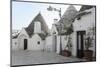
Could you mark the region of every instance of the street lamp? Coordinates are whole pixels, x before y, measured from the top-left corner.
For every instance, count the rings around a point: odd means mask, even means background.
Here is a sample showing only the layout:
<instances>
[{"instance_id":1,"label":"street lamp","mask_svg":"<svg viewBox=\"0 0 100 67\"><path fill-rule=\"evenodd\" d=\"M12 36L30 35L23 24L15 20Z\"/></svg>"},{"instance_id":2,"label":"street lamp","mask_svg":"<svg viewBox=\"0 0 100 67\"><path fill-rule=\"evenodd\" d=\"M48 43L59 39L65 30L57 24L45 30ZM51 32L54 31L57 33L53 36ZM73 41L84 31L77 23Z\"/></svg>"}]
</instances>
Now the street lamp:
<instances>
[{"instance_id":1,"label":"street lamp","mask_svg":"<svg viewBox=\"0 0 100 67\"><path fill-rule=\"evenodd\" d=\"M57 11L59 14L60 20L61 18L61 8L59 9L49 6L47 9L49 11ZM62 24L61 21L59 27L60 39L60 53L58 54L62 55L62 49L61 36L61 32L62 28Z\"/></svg>"}]
</instances>

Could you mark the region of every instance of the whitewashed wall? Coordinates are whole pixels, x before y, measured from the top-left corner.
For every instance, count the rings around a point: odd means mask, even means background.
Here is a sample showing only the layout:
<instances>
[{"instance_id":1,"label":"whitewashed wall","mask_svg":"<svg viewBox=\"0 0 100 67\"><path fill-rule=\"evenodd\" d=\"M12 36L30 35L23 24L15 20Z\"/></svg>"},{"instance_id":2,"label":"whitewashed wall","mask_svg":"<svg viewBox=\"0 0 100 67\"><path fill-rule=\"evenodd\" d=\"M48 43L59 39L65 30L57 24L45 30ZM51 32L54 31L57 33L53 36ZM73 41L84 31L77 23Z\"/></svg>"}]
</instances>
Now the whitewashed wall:
<instances>
[{"instance_id":1,"label":"whitewashed wall","mask_svg":"<svg viewBox=\"0 0 100 67\"><path fill-rule=\"evenodd\" d=\"M60 52L60 36L56 35L56 37L55 39L55 35L51 35L53 36L48 36L46 39L46 51L48 51L52 52L50 51L58 53ZM66 45L67 45L68 40L67 37L68 36L61 36L61 37L62 50L64 50Z\"/></svg>"},{"instance_id":2,"label":"whitewashed wall","mask_svg":"<svg viewBox=\"0 0 100 67\"><path fill-rule=\"evenodd\" d=\"M46 37L45 45L46 43L45 47L46 51L53 52L54 49L53 48L54 43L53 40L53 36L50 36Z\"/></svg>"},{"instance_id":3,"label":"whitewashed wall","mask_svg":"<svg viewBox=\"0 0 100 67\"><path fill-rule=\"evenodd\" d=\"M17 38L13 39L12 40L12 47L11 45L12 49L13 50L18 50L18 45L19 47Z\"/></svg>"},{"instance_id":4,"label":"whitewashed wall","mask_svg":"<svg viewBox=\"0 0 100 67\"><path fill-rule=\"evenodd\" d=\"M19 50L24 50L24 39L27 39L27 43L29 43L29 37L26 32L24 28L23 28L19 35L18 36L18 43L19 47L18 45Z\"/></svg>"},{"instance_id":5,"label":"whitewashed wall","mask_svg":"<svg viewBox=\"0 0 100 67\"><path fill-rule=\"evenodd\" d=\"M57 49L56 53L58 53L59 55L60 49L60 41L62 46L62 50L68 49L66 47L66 46L68 42L68 36L64 35L62 36L61 37L61 41L60 40L60 36L57 36Z\"/></svg>"},{"instance_id":6,"label":"whitewashed wall","mask_svg":"<svg viewBox=\"0 0 100 67\"><path fill-rule=\"evenodd\" d=\"M57 49L56 53L58 53L59 55L60 51L60 36L57 36Z\"/></svg>"},{"instance_id":7,"label":"whitewashed wall","mask_svg":"<svg viewBox=\"0 0 100 67\"><path fill-rule=\"evenodd\" d=\"M72 54L73 56L76 56L76 48L77 48L77 43L76 43L77 41L76 41L76 37L77 36L76 33L77 31L86 31L86 34L87 34L89 28L90 29L91 27L95 26L95 8L93 8L85 11L91 11L91 13L90 14L88 14L81 17L81 19L80 20L75 19L75 22L73 23L74 33L72 34L72 43L73 43L73 49L72 49ZM95 53L95 43L94 43L93 48L90 49L93 50L94 52ZM95 54L94 55L95 55Z\"/></svg>"},{"instance_id":8,"label":"whitewashed wall","mask_svg":"<svg viewBox=\"0 0 100 67\"><path fill-rule=\"evenodd\" d=\"M73 23L74 31L87 30L91 27L93 27L95 24L95 9L93 8L87 11L91 11L91 13L86 15L82 16L80 20L75 19L75 22Z\"/></svg>"},{"instance_id":9,"label":"whitewashed wall","mask_svg":"<svg viewBox=\"0 0 100 67\"><path fill-rule=\"evenodd\" d=\"M32 38L29 39L28 50L35 50L42 51L44 48L44 42L40 37L38 34L34 34L32 37ZM40 42L40 44L37 43Z\"/></svg>"},{"instance_id":10,"label":"whitewashed wall","mask_svg":"<svg viewBox=\"0 0 100 67\"><path fill-rule=\"evenodd\" d=\"M77 40L75 39L77 38L76 34L77 36L76 32L73 33L69 36L71 36L72 46L72 51L71 51L73 56L76 56L77 54L77 43L76 45Z\"/></svg>"},{"instance_id":11,"label":"whitewashed wall","mask_svg":"<svg viewBox=\"0 0 100 67\"><path fill-rule=\"evenodd\" d=\"M17 44L18 42L18 46L16 45L17 46L13 45L12 50L13 49L22 50L24 50L24 39L27 39L27 50L40 50L38 51L44 50L44 45L45 47L44 43L45 45L45 41L41 39L39 35L38 34L34 34L31 38L27 35L27 33L24 28L23 28L19 35L17 39L18 39ZM12 43L14 44L16 40L12 40ZM39 40L40 44L37 43Z\"/></svg>"}]
</instances>

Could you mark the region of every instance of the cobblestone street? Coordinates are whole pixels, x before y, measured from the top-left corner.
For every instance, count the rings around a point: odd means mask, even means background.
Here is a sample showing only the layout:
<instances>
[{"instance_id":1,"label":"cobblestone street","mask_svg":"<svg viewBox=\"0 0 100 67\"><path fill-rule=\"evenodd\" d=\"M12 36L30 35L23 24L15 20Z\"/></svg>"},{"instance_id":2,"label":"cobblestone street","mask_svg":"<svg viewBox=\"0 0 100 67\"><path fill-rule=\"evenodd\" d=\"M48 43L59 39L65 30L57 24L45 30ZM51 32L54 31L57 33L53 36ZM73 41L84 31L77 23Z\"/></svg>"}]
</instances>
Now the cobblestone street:
<instances>
[{"instance_id":1,"label":"cobblestone street","mask_svg":"<svg viewBox=\"0 0 100 67\"><path fill-rule=\"evenodd\" d=\"M49 52L35 51L30 51L26 50L24 51L12 51L12 66L17 65L24 65L35 64L39 64L52 63L62 63L67 62L65 63L70 62L75 62L84 61L86 60L76 58L74 57L66 57L56 54L58 53Z\"/></svg>"}]
</instances>

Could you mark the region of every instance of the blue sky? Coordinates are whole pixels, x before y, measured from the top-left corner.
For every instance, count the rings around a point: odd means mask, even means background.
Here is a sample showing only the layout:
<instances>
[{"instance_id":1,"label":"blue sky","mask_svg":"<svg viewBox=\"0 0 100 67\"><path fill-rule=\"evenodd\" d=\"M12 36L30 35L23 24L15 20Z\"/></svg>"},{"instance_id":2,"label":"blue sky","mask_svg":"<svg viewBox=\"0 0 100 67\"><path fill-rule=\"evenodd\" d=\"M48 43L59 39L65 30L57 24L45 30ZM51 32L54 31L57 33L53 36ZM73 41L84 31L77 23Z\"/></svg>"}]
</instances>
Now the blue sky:
<instances>
[{"instance_id":1,"label":"blue sky","mask_svg":"<svg viewBox=\"0 0 100 67\"><path fill-rule=\"evenodd\" d=\"M19 2L14 2L16 1L12 2L12 29L15 30L20 30L24 27L27 27L38 13L41 12L41 13L47 24L50 29L53 23L54 23L53 19L59 19L59 17L58 12L53 11L51 12L52 11L47 11L47 9L49 6L50 5L51 6L59 9L60 7L62 10L62 16L63 14L68 7L70 5L63 5L59 4L61 5L57 4L51 4L37 3L33 3ZM80 7L81 6L75 6L77 10L78 9L79 11Z\"/></svg>"}]
</instances>

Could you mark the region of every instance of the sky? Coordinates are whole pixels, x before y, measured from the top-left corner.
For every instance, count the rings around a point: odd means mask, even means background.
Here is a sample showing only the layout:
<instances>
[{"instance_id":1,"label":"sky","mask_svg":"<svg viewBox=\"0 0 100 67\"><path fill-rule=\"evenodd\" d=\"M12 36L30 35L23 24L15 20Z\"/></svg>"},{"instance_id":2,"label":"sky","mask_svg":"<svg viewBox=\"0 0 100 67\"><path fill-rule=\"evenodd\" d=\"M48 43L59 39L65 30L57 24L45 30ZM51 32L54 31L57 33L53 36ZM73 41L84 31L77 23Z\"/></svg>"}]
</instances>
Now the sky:
<instances>
[{"instance_id":1,"label":"sky","mask_svg":"<svg viewBox=\"0 0 100 67\"><path fill-rule=\"evenodd\" d=\"M54 19L59 19L59 13L55 11L49 11L46 9L50 6L51 6L58 9L61 8L61 12L62 10L61 14L63 15L64 11L65 12L69 5L56 4L52 4L40 3L35 3L23 2L19 2L13 1L12 4L12 29L15 30L21 30L24 26L24 28L28 26L38 13L41 13L43 17L46 22L47 26L48 24L49 29L51 29L53 22L54 24ZM81 6L76 6L75 4L75 8L78 10L79 10Z\"/></svg>"}]
</instances>

